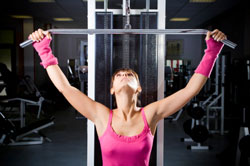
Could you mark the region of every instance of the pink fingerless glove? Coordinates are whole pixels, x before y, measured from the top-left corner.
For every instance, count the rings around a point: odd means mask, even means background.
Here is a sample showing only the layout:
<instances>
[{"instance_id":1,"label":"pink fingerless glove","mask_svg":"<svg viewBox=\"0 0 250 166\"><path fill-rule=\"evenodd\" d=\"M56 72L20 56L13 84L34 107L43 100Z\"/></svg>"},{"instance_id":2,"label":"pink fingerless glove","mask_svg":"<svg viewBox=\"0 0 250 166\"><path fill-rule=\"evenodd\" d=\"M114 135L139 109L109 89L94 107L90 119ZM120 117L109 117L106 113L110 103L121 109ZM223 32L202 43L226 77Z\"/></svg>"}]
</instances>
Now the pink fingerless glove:
<instances>
[{"instance_id":1,"label":"pink fingerless glove","mask_svg":"<svg viewBox=\"0 0 250 166\"><path fill-rule=\"evenodd\" d=\"M49 39L46 37L45 37L41 40L43 41L38 42L34 42L33 45L33 46L38 53L42 62L40 63L45 69L49 66L51 65L55 65L58 64L58 61L56 57L52 54L52 49L51 51L50 45L51 39Z\"/></svg>"},{"instance_id":2,"label":"pink fingerless glove","mask_svg":"<svg viewBox=\"0 0 250 166\"><path fill-rule=\"evenodd\" d=\"M215 41L213 38L210 38L210 39L206 41L207 49L205 50L205 54L202 59L199 65L195 71L195 73L198 73L203 75L209 78L211 73L216 60L218 56L224 45L223 43Z\"/></svg>"}]
</instances>

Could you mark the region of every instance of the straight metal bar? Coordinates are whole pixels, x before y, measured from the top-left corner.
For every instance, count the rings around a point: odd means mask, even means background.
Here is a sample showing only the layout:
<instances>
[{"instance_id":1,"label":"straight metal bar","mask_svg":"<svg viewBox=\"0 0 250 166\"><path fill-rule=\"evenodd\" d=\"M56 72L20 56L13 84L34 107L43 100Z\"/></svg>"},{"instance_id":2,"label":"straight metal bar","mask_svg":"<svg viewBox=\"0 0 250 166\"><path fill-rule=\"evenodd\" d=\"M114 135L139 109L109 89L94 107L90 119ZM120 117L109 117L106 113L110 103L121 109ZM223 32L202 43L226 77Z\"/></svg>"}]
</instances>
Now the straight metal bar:
<instances>
[{"instance_id":1,"label":"straight metal bar","mask_svg":"<svg viewBox=\"0 0 250 166\"><path fill-rule=\"evenodd\" d=\"M218 103L218 101L222 96L222 94L218 95L208 106L209 108L213 106L217 101Z\"/></svg>"},{"instance_id":2,"label":"straight metal bar","mask_svg":"<svg viewBox=\"0 0 250 166\"><path fill-rule=\"evenodd\" d=\"M51 29L47 31L51 32L53 34L202 34L206 34L208 30L202 29Z\"/></svg>"},{"instance_id":3,"label":"straight metal bar","mask_svg":"<svg viewBox=\"0 0 250 166\"><path fill-rule=\"evenodd\" d=\"M217 94L214 92L213 94L209 96L206 100L202 102L202 106L205 107L206 107L207 103L211 102L209 101L214 97L212 96Z\"/></svg>"},{"instance_id":4,"label":"straight metal bar","mask_svg":"<svg viewBox=\"0 0 250 166\"><path fill-rule=\"evenodd\" d=\"M89 35L98 34L155 34L162 35L160 34L171 35L204 35L206 34L208 30L204 29L49 29L48 31L52 34L56 34L54 35L61 34L76 34L74 35L81 34L91 34ZM223 40L222 43L234 49L234 48L238 45L228 40ZM27 40L19 45L23 48L33 43L33 41L31 40Z\"/></svg>"},{"instance_id":5,"label":"straight metal bar","mask_svg":"<svg viewBox=\"0 0 250 166\"><path fill-rule=\"evenodd\" d=\"M158 10L156 9L149 9L149 11L146 10L148 9L130 9L130 14L133 15L141 15L142 12L157 12L158 14ZM123 9L107 9L107 12L112 12L114 16L115 15L123 15ZM105 12L105 9L97 9L94 11L99 12Z\"/></svg>"}]
</instances>

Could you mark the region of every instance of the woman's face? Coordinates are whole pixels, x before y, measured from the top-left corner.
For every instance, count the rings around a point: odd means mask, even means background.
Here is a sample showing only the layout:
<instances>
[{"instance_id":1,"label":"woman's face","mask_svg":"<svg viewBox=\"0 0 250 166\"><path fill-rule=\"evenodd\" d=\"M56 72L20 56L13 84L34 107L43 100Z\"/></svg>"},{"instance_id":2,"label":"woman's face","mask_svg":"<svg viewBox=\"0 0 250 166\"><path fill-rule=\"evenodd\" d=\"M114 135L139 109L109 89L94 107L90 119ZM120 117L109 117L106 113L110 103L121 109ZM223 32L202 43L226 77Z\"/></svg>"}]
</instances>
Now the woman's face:
<instances>
[{"instance_id":1,"label":"woman's face","mask_svg":"<svg viewBox=\"0 0 250 166\"><path fill-rule=\"evenodd\" d=\"M121 71L117 73L114 78L112 90L113 89L115 93L115 91L119 91L122 87L126 86L129 87L135 91L139 90L138 89L138 85L139 87L137 80L135 76L132 72L128 71Z\"/></svg>"}]
</instances>

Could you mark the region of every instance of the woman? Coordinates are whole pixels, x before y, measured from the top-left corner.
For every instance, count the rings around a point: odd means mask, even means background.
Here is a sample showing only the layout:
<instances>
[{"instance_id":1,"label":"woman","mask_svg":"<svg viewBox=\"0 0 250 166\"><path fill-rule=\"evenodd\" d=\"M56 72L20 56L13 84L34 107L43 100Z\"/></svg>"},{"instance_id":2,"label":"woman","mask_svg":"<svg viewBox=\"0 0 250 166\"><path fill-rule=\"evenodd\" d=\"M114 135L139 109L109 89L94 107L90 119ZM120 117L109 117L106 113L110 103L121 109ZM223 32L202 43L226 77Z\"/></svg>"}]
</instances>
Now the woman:
<instances>
[{"instance_id":1,"label":"woman","mask_svg":"<svg viewBox=\"0 0 250 166\"><path fill-rule=\"evenodd\" d=\"M96 127L102 151L103 165L127 165L125 166L136 165L140 166L149 164L149 160L157 124L161 120L173 114L182 108L186 104L196 95L197 95L205 83L211 72L217 57L223 46L223 45L220 41L226 39L225 34L218 30L209 31L206 36L207 49L203 58L186 87L168 97L150 104L142 108L137 107L137 96L142 91L138 77L138 76L132 69L123 69L119 70L112 76L110 93L115 96L117 108L113 110L110 109L100 103L94 101L77 89L71 86L63 73L59 67L57 59L53 55L50 46L51 34L40 29L39 29L28 37L34 41L33 45L42 60L41 65L46 69L49 76L56 88L62 93L72 106L84 116L93 122Z\"/></svg>"}]
</instances>

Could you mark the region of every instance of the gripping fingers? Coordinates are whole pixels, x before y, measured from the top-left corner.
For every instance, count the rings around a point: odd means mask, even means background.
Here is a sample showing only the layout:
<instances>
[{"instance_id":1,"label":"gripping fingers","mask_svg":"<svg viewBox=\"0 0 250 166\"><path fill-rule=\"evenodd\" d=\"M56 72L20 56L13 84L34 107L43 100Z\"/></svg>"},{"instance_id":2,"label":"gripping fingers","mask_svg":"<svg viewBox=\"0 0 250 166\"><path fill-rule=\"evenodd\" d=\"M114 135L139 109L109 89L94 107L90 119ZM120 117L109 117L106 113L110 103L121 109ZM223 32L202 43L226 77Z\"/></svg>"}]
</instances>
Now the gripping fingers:
<instances>
[{"instance_id":1,"label":"gripping fingers","mask_svg":"<svg viewBox=\"0 0 250 166\"><path fill-rule=\"evenodd\" d=\"M34 41L38 42L39 41L35 32L34 31L31 35L31 39Z\"/></svg>"},{"instance_id":2,"label":"gripping fingers","mask_svg":"<svg viewBox=\"0 0 250 166\"><path fill-rule=\"evenodd\" d=\"M225 39L226 36L223 32L218 40L221 41Z\"/></svg>"},{"instance_id":3,"label":"gripping fingers","mask_svg":"<svg viewBox=\"0 0 250 166\"><path fill-rule=\"evenodd\" d=\"M47 31L43 31L42 29L38 29L38 30L42 35L44 38L44 34L48 39L52 39L51 34Z\"/></svg>"},{"instance_id":4,"label":"gripping fingers","mask_svg":"<svg viewBox=\"0 0 250 166\"><path fill-rule=\"evenodd\" d=\"M223 33L222 32L218 39L218 41L221 41L226 39L226 35Z\"/></svg>"},{"instance_id":5,"label":"gripping fingers","mask_svg":"<svg viewBox=\"0 0 250 166\"><path fill-rule=\"evenodd\" d=\"M206 36L205 40L209 40L211 35L211 31L208 31L206 35Z\"/></svg>"},{"instance_id":6,"label":"gripping fingers","mask_svg":"<svg viewBox=\"0 0 250 166\"><path fill-rule=\"evenodd\" d=\"M215 40L217 41L217 40L220 35L220 33L218 32L214 33L213 34L212 36L214 39Z\"/></svg>"},{"instance_id":7,"label":"gripping fingers","mask_svg":"<svg viewBox=\"0 0 250 166\"><path fill-rule=\"evenodd\" d=\"M41 41L42 37L40 35L38 31L35 31L35 35L37 39L38 42Z\"/></svg>"},{"instance_id":8,"label":"gripping fingers","mask_svg":"<svg viewBox=\"0 0 250 166\"><path fill-rule=\"evenodd\" d=\"M215 40L217 41L221 41L227 39L226 35L222 32L217 29L213 30L215 31L208 31L206 36L205 40L209 40L211 37Z\"/></svg>"},{"instance_id":9,"label":"gripping fingers","mask_svg":"<svg viewBox=\"0 0 250 166\"><path fill-rule=\"evenodd\" d=\"M44 31L44 36L45 34L48 39L52 39L51 35L48 31Z\"/></svg>"},{"instance_id":10,"label":"gripping fingers","mask_svg":"<svg viewBox=\"0 0 250 166\"><path fill-rule=\"evenodd\" d=\"M222 33L218 33L216 36L215 40L220 41L221 41L222 37L223 39L224 34Z\"/></svg>"},{"instance_id":11,"label":"gripping fingers","mask_svg":"<svg viewBox=\"0 0 250 166\"><path fill-rule=\"evenodd\" d=\"M38 32L37 30L39 37L40 41L39 39L40 42L44 37L43 30L42 29L38 29Z\"/></svg>"},{"instance_id":12,"label":"gripping fingers","mask_svg":"<svg viewBox=\"0 0 250 166\"><path fill-rule=\"evenodd\" d=\"M29 35L29 39L34 40L32 41L40 42L45 36L45 34L48 39L52 39L51 34L47 31L43 31L42 29L38 29L38 30Z\"/></svg>"},{"instance_id":13,"label":"gripping fingers","mask_svg":"<svg viewBox=\"0 0 250 166\"><path fill-rule=\"evenodd\" d=\"M38 32L39 31L36 31L32 33L29 38L33 40L34 41L39 42L41 38Z\"/></svg>"},{"instance_id":14,"label":"gripping fingers","mask_svg":"<svg viewBox=\"0 0 250 166\"><path fill-rule=\"evenodd\" d=\"M218 30L216 30L212 32L212 37L215 39L213 40L220 41L226 39L226 35L222 32Z\"/></svg>"}]
</instances>

